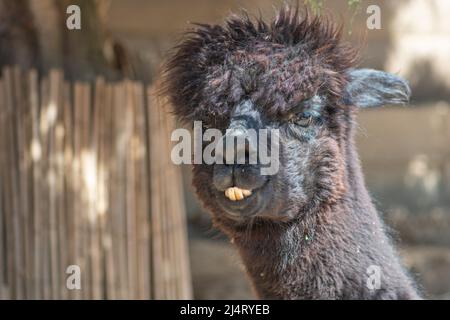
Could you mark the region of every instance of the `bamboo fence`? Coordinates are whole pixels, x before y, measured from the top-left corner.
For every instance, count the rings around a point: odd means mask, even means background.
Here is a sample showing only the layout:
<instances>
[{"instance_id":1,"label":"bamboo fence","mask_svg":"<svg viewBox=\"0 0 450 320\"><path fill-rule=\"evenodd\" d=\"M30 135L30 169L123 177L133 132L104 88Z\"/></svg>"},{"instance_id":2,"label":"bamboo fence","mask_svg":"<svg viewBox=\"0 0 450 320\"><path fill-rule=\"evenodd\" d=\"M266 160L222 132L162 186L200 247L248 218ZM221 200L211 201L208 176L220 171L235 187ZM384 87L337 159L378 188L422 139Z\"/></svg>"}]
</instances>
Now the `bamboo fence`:
<instances>
[{"instance_id":1,"label":"bamboo fence","mask_svg":"<svg viewBox=\"0 0 450 320\"><path fill-rule=\"evenodd\" d=\"M140 83L129 81L109 83L100 78L93 84L65 82L62 71L54 70L41 79L35 71L22 71L17 68L4 68L0 85L0 299L191 299L191 289L184 204L180 170L169 161L170 132L175 126L168 113L162 111L150 88ZM67 284L72 274L70 266L79 266L80 290Z\"/></svg>"}]
</instances>

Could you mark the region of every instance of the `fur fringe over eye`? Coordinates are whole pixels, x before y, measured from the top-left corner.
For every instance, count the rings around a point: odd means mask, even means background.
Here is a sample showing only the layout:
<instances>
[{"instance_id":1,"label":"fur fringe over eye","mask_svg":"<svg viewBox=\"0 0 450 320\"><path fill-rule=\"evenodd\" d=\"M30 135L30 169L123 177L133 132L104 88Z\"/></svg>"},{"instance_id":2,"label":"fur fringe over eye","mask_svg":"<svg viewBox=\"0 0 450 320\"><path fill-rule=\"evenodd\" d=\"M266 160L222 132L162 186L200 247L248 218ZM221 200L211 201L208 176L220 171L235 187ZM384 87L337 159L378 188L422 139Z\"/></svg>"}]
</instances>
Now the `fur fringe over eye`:
<instances>
[{"instance_id":1,"label":"fur fringe over eye","mask_svg":"<svg viewBox=\"0 0 450 320\"><path fill-rule=\"evenodd\" d=\"M218 125L226 119L234 105L245 99L250 99L260 107L269 115L283 114L303 100L320 92L338 107L340 97L346 83L345 72L356 64L358 51L342 40L342 25L337 25L327 16L313 16L306 9L301 13L297 7L286 7L281 9L274 19L269 24L260 18L253 19L246 13L231 16L223 25L196 24L196 28L185 34L181 43L175 47L173 53L164 66L163 77L163 93L168 96L176 115L182 120L201 120Z\"/></svg>"}]
</instances>

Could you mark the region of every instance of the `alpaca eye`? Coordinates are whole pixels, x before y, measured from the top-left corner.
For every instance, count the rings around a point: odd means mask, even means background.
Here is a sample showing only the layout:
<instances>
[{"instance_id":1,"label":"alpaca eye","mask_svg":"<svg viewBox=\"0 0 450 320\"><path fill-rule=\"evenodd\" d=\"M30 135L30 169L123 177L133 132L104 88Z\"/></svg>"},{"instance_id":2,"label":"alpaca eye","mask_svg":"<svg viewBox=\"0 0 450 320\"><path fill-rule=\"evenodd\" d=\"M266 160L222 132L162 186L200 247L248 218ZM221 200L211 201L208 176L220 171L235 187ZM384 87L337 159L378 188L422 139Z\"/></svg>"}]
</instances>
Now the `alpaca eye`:
<instances>
[{"instance_id":1,"label":"alpaca eye","mask_svg":"<svg viewBox=\"0 0 450 320\"><path fill-rule=\"evenodd\" d=\"M300 126L304 127L308 127L312 122L312 115L311 115L304 113L300 115L294 120L294 123Z\"/></svg>"}]
</instances>

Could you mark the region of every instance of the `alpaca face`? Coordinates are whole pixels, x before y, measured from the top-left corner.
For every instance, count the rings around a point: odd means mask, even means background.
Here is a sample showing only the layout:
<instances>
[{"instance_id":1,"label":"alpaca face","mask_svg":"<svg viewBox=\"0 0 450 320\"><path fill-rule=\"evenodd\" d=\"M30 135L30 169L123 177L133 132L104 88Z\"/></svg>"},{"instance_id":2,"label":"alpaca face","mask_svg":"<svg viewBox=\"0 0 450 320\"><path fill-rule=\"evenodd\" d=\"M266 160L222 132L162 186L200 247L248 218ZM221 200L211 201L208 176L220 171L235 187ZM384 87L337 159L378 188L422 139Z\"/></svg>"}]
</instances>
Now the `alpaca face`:
<instances>
[{"instance_id":1,"label":"alpaca face","mask_svg":"<svg viewBox=\"0 0 450 320\"><path fill-rule=\"evenodd\" d=\"M327 19L322 17L300 19L296 10L283 10L270 25L260 20L253 22L246 16L229 19L225 26L202 25L182 42L166 66L166 90L179 120L189 123L200 120L205 128L216 128L224 134L230 132L237 136L244 135L250 130L278 130L279 142L269 138L266 147L272 152L277 145L279 165L277 172L271 175L262 175L260 169L265 165L259 157L257 164L195 164L193 170L193 183L198 196L219 222L231 221L244 224L252 218L286 221L338 200L346 188L345 178L346 144L350 138L354 111L359 107L368 107L389 104L402 104L408 100L410 90L404 80L384 72L365 69L354 69L356 51L347 43L341 41L340 29ZM251 154L253 149L245 144L235 151Z\"/></svg>"},{"instance_id":2,"label":"alpaca face","mask_svg":"<svg viewBox=\"0 0 450 320\"><path fill-rule=\"evenodd\" d=\"M261 174L262 163L250 164L248 160L243 164L207 164L194 165L194 185L201 200L219 219L230 219L241 222L253 217L284 221L296 217L301 213L325 202L335 201L343 191L343 163L338 139L340 129L332 128L338 116L334 111L332 117L329 113L332 108L328 108L326 99L319 96L313 96L281 116L276 117L265 112L250 100L246 100L239 104L230 112L228 125L223 132L235 132L237 125L243 135L249 130L266 130L270 132L275 129L279 134L278 149L280 158L272 160L279 161L278 171L271 175ZM265 147L270 150L274 147L271 138ZM249 144L237 145L237 153L239 148L250 148ZM240 194L248 190L248 194ZM207 128L212 125L207 123Z\"/></svg>"}]
</instances>

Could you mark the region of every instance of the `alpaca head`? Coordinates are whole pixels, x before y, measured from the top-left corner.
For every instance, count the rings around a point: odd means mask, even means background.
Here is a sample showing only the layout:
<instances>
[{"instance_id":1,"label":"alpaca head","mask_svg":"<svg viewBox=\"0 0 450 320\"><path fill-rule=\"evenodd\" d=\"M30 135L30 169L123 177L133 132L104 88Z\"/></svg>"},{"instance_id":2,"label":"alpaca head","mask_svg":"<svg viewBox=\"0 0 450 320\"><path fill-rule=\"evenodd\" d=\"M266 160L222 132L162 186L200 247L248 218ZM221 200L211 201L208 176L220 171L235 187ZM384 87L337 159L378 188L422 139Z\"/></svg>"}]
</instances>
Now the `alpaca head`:
<instances>
[{"instance_id":1,"label":"alpaca head","mask_svg":"<svg viewBox=\"0 0 450 320\"><path fill-rule=\"evenodd\" d=\"M222 132L239 136L251 129L278 129L279 168L275 174L263 175L260 170L263 164L196 164L193 170L195 191L212 214L217 222L244 226L248 221L286 221L334 202L342 195L346 187L346 171L347 145L352 143L351 130L355 108L406 103L409 97L409 88L403 79L384 72L366 69L354 69L357 51L341 40L341 30L325 17L300 17L297 9L281 9L274 22L253 21L246 15L231 18L223 25L200 25L183 40L167 64L165 73L166 89L177 116L186 123L201 121L204 128L216 128ZM249 152L249 146L244 143L243 152Z\"/></svg>"}]
</instances>

